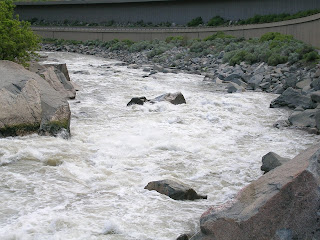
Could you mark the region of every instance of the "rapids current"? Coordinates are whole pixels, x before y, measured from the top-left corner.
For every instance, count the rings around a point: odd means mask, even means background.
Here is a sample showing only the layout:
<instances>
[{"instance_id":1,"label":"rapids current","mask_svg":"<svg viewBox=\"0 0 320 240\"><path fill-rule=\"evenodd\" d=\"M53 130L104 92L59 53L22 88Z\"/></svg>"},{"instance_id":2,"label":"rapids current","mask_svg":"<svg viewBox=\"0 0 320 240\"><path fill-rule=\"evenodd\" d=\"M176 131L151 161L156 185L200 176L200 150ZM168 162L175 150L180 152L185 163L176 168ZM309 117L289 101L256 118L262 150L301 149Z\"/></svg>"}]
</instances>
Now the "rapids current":
<instances>
[{"instance_id":1,"label":"rapids current","mask_svg":"<svg viewBox=\"0 0 320 240\"><path fill-rule=\"evenodd\" d=\"M199 217L209 206L226 203L243 187L260 176L261 157L270 151L275 152L284 157L293 157L309 146L319 141L319 137L301 131L290 129L277 129L272 126L275 121L288 118L289 112L283 109L270 109L269 104L277 95L263 93L251 92L228 94L211 84L203 81L203 76L187 74L158 73L146 78L142 76L147 74L140 69L130 69L125 66L118 66L118 61L68 53L47 53L49 62L66 62L72 79L80 88L75 100L69 101L72 113L71 130L72 138L66 141L62 138L46 137L35 135L0 139L0 239L5 240L17 239L30 240L85 239L136 240L172 240L182 233L196 231L199 227ZM198 193L208 195L208 200L186 201L176 201L154 191L145 190L144 187L148 182L162 179L178 180L193 187ZM143 96L151 99L164 93L182 91L188 104L175 105L165 102L125 107L132 97Z\"/></svg>"}]
</instances>

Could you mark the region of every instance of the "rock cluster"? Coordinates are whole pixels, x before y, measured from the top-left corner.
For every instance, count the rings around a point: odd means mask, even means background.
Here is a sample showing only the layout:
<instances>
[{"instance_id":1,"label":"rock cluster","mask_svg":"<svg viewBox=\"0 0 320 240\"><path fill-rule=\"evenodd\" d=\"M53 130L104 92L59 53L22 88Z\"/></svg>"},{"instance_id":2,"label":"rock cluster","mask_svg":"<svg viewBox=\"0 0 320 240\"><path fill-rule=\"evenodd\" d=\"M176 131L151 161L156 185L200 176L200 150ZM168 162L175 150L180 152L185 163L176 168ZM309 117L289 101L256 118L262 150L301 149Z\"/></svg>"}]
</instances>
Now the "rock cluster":
<instances>
[{"instance_id":1,"label":"rock cluster","mask_svg":"<svg viewBox=\"0 0 320 240\"><path fill-rule=\"evenodd\" d=\"M39 65L31 67L35 72L28 71L22 66L10 61L0 61L0 71L1 75L0 88L0 137L24 135L34 133L38 133L41 135L50 135L55 136L60 135L66 138L70 136L70 110L67 98L74 98L75 94L71 96L70 92L74 92L72 88L64 88L62 82L67 80L59 70L52 67L47 68ZM45 79L39 76L45 74ZM41 68L40 72L36 73ZM57 87L57 89L51 86Z\"/></svg>"}]
</instances>

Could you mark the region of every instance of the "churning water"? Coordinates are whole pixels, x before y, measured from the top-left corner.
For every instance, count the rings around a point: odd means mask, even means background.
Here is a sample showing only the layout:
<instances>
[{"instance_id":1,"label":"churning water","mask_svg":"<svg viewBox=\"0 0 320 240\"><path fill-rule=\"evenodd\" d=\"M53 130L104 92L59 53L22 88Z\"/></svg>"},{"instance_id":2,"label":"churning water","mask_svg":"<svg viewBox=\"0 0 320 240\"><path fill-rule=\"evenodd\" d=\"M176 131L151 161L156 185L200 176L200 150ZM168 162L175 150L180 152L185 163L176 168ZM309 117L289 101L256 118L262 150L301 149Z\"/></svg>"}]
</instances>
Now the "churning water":
<instances>
[{"instance_id":1,"label":"churning water","mask_svg":"<svg viewBox=\"0 0 320 240\"><path fill-rule=\"evenodd\" d=\"M143 79L144 71L116 65L117 61L67 53L49 53L49 58L67 63L72 80L80 86L76 100L70 101L72 116L71 129L72 137L69 141L62 138L31 136L0 139L0 239L40 239L56 239L165 240L175 239L179 234L197 230L199 226L199 216L211 205L222 204L229 200L243 187L260 176L261 157L269 151L273 151L285 157L292 157L320 139L301 131L289 129L276 129L272 127L274 121L287 118L288 112L281 109L269 109L269 103L277 95L249 92L230 94L216 90L215 86L202 81L203 77L189 74L167 74L159 73ZM144 186L150 181L168 179L181 181L191 186L199 193L208 195L208 200L186 201L176 201L154 191L145 190ZM126 107L127 102L133 97L142 96L153 98L164 93L182 91L188 104L174 105L165 102Z\"/></svg>"}]
</instances>

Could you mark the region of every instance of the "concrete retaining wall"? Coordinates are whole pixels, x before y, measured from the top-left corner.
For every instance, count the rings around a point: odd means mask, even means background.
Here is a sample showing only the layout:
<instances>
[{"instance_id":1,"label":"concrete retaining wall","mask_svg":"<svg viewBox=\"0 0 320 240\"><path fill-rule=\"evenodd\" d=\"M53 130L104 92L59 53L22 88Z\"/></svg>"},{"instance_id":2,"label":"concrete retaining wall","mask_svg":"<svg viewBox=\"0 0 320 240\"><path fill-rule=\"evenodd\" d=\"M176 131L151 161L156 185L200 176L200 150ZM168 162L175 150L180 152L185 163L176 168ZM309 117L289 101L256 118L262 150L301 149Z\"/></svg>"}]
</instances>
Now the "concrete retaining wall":
<instances>
[{"instance_id":1,"label":"concrete retaining wall","mask_svg":"<svg viewBox=\"0 0 320 240\"><path fill-rule=\"evenodd\" d=\"M43 19L49 21L63 21L67 19L71 21L93 22L98 23L113 20L117 22L136 22L142 20L146 22L158 23L167 21L179 24L185 24L195 17L201 16L205 22L213 17L219 15L226 19L235 20L248 18L258 14L264 15L268 14L295 13L303 10L320 9L320 0L223 0L117 0L77 0L72 0L63 2L41 2L17 3L16 11L22 20L31 20L32 18Z\"/></svg>"},{"instance_id":2,"label":"concrete retaining wall","mask_svg":"<svg viewBox=\"0 0 320 240\"><path fill-rule=\"evenodd\" d=\"M87 28L39 27L33 27L34 32L45 38L52 38L70 40L79 40L83 41L90 40L97 40L108 41L113 39L117 39L121 40L128 39L135 41L156 39L163 40L170 36L184 36L189 39L198 38L202 39L215 33L221 31L234 36L247 38L259 37L265 33L270 32L279 32L285 34L292 35L297 39L320 48L320 14L316 14L308 17L292 20L273 23L239 26L212 28L166 28L147 29L141 28L137 29L115 28Z\"/></svg>"}]
</instances>

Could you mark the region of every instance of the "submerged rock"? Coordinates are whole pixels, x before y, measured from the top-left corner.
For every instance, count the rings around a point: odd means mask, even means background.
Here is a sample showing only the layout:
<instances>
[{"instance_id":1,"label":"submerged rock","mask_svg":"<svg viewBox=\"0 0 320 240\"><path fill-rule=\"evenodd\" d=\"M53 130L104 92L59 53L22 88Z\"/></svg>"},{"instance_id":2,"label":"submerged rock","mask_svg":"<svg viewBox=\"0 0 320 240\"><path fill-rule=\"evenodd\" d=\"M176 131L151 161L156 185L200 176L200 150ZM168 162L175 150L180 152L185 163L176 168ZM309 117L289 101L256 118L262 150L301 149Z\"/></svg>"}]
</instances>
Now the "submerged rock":
<instances>
[{"instance_id":1,"label":"submerged rock","mask_svg":"<svg viewBox=\"0 0 320 240\"><path fill-rule=\"evenodd\" d=\"M0 134L2 137L24 135L32 133L38 133L41 135L51 135L56 136L62 131L68 133L64 136L69 136L70 130L70 114L69 104L63 96L49 85L50 84L35 73L29 71L17 64L9 61L0 61L0 72L1 76L0 87Z\"/></svg>"},{"instance_id":2,"label":"submerged rock","mask_svg":"<svg viewBox=\"0 0 320 240\"><path fill-rule=\"evenodd\" d=\"M195 190L187 186L177 182L170 180L160 180L162 181L157 181L149 182L145 188L146 189L151 190L149 191L154 190L160 193L168 196L173 199L178 200L188 200L203 199L207 199L207 196L198 195Z\"/></svg>"},{"instance_id":3,"label":"submerged rock","mask_svg":"<svg viewBox=\"0 0 320 240\"><path fill-rule=\"evenodd\" d=\"M191 238L193 240L240 240L299 239L320 239L320 191L320 145L316 145L308 149L289 161L264 175L244 188L238 195L235 201L230 203L222 209L213 207L203 214L200 220L200 232Z\"/></svg>"},{"instance_id":4,"label":"submerged rock","mask_svg":"<svg viewBox=\"0 0 320 240\"><path fill-rule=\"evenodd\" d=\"M155 102L167 101L175 105L182 104L186 104L186 101L182 93L181 92L177 92L175 93L167 93L150 100L150 101L154 103Z\"/></svg>"},{"instance_id":5,"label":"submerged rock","mask_svg":"<svg viewBox=\"0 0 320 240\"><path fill-rule=\"evenodd\" d=\"M167 93L157 97L153 99L148 100L146 97L135 97L130 100L127 105L128 106L136 104L141 105L142 105L146 102L154 103L158 102L165 101L169 102L175 105L181 104L185 104L186 102L186 101L182 93L180 92L176 92L178 93Z\"/></svg>"},{"instance_id":6,"label":"submerged rock","mask_svg":"<svg viewBox=\"0 0 320 240\"><path fill-rule=\"evenodd\" d=\"M291 159L285 158L284 158L273 152L270 152L268 153L262 157L262 162L261 171L265 171L263 172L266 173L274 169L279 166L280 166L290 160Z\"/></svg>"},{"instance_id":7,"label":"submerged rock","mask_svg":"<svg viewBox=\"0 0 320 240\"><path fill-rule=\"evenodd\" d=\"M134 105L134 104L143 105L144 103L150 101L145 98L147 97L135 97L133 98L128 102L127 106Z\"/></svg>"}]
</instances>

